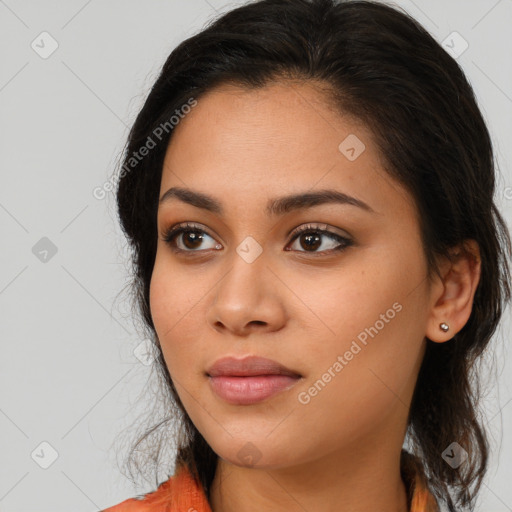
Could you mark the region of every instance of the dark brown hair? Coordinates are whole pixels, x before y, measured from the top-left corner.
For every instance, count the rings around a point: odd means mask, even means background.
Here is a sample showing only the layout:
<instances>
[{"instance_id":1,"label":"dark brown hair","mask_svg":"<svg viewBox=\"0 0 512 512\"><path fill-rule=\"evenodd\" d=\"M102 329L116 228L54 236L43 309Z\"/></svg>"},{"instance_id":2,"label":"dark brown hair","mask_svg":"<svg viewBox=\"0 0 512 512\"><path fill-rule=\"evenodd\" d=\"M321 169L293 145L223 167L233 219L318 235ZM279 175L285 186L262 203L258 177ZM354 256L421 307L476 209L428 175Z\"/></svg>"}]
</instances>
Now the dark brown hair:
<instances>
[{"instance_id":1,"label":"dark brown hair","mask_svg":"<svg viewBox=\"0 0 512 512\"><path fill-rule=\"evenodd\" d=\"M399 10L380 3L365 1L309 0L259 0L236 8L209 23L205 29L181 43L168 57L129 133L117 190L118 214L132 251L133 271L132 293L154 345L161 392L166 400L166 416L146 430L134 445L131 456L140 453L158 463L162 442L149 442L158 432L172 435L170 425L179 427L177 464L185 464L196 475L208 496L218 458L189 418L180 401L163 358L149 309L149 286L156 254L158 197L164 157L173 130L158 131L160 138L143 159L130 166L130 158L184 105L218 85L229 83L252 89L285 79L326 83L330 99L342 113L351 114L370 128L385 160L387 173L406 187L414 197L420 216L420 226L430 277L437 271L436 258L469 238L477 241L481 254L481 275L469 321L448 343L434 343L429 339L410 408L407 436L411 451L421 459L433 493L453 511L472 508L487 467L488 445L485 430L478 418L479 389L475 364L495 332L506 302L510 300L510 235L494 202L495 170L491 140L472 89L459 65L415 20ZM468 462L454 470L440 455L455 440L469 453Z\"/></svg>"}]
</instances>

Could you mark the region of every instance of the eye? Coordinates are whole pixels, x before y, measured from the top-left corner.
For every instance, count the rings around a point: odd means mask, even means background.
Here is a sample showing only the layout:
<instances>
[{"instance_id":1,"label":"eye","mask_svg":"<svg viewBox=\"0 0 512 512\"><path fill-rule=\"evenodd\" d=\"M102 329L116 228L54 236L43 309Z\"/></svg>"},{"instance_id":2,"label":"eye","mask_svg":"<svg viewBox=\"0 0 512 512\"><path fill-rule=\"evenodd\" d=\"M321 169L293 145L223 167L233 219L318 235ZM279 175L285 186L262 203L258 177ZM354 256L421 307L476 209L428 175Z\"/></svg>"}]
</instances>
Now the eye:
<instances>
[{"instance_id":1,"label":"eye","mask_svg":"<svg viewBox=\"0 0 512 512\"><path fill-rule=\"evenodd\" d=\"M327 225L323 225L323 229L315 225L308 224L295 229L292 233L292 241L297 241L301 247L308 249L304 251L299 250L299 252L311 252L313 254L326 252L341 251L353 244L352 240L332 231L327 230ZM327 238L331 241L324 244L323 238ZM322 248L323 250L317 251L318 248ZM293 249L285 249L287 250L294 250Z\"/></svg>"},{"instance_id":2,"label":"eye","mask_svg":"<svg viewBox=\"0 0 512 512\"><path fill-rule=\"evenodd\" d=\"M209 249L219 249L223 246L216 244L213 238L204 231L200 226L189 223L184 224L179 224L167 230L163 235L163 239L175 252L199 252L197 249L205 239L205 235L213 241L213 246Z\"/></svg>"}]
</instances>

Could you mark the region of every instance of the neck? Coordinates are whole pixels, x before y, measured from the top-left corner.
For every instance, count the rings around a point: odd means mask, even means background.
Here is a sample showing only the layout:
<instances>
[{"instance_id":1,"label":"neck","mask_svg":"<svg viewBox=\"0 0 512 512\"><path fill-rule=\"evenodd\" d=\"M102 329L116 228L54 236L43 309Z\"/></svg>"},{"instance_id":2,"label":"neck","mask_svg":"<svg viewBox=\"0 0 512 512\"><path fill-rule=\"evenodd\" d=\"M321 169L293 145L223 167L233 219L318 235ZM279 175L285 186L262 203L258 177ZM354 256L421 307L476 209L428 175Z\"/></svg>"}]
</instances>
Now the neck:
<instances>
[{"instance_id":1,"label":"neck","mask_svg":"<svg viewBox=\"0 0 512 512\"><path fill-rule=\"evenodd\" d=\"M385 451L373 442L364 448L350 449L331 453L326 457L291 467L277 469L240 467L219 458L210 493L211 512L245 512L257 510L266 510L274 512L303 512L309 510L321 510L325 512L366 512L370 510L379 510L379 512L407 512L407 491L400 475L400 451Z\"/></svg>"}]
</instances>

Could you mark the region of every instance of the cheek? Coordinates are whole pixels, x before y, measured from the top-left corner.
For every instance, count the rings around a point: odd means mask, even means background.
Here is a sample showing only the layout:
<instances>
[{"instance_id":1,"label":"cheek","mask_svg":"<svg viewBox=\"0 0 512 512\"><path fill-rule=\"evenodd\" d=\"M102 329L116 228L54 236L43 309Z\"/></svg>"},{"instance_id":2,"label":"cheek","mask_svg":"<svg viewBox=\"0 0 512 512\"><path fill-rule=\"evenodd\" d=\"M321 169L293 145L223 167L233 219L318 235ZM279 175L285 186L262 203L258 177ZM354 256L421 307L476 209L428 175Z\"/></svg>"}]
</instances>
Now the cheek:
<instances>
[{"instance_id":1,"label":"cheek","mask_svg":"<svg viewBox=\"0 0 512 512\"><path fill-rule=\"evenodd\" d=\"M189 321L193 312L194 299L185 293L189 289L194 290L193 282L188 281L188 289L185 285L183 276L170 268L163 259L157 255L150 285L150 311L158 338L160 342L165 360L171 376L181 378L177 373L180 368L188 367L186 359L188 354L193 350L193 340L197 338L194 332L194 323Z\"/></svg>"},{"instance_id":2,"label":"cheek","mask_svg":"<svg viewBox=\"0 0 512 512\"><path fill-rule=\"evenodd\" d=\"M398 345L408 338L410 324L420 327L422 306L424 311L422 272L418 264L399 265L391 258L385 260L375 255L350 266L350 273L345 267L323 279L318 277L310 279L293 280L295 284L294 291L300 299L300 308L301 326L311 334L303 339L304 349L319 361L324 359L326 355L341 353L349 349L353 340L358 340L362 346L373 339L385 341L388 347ZM412 282L417 287L415 291ZM294 314L299 315L299 309Z\"/></svg>"},{"instance_id":3,"label":"cheek","mask_svg":"<svg viewBox=\"0 0 512 512\"><path fill-rule=\"evenodd\" d=\"M325 328L321 337L304 336L302 350L308 363L308 377L297 393L296 423L301 425L304 431L317 428L318 422L323 424L325 442L320 440L315 449L329 451L329 442L348 442L370 432L390 414L403 415L410 397L421 359L423 346L424 286L418 286L412 294L410 282L421 282L421 270L410 267L386 268L381 259L381 266L366 270L362 280L362 270L346 279L340 278L337 282L323 287L323 293L317 295L318 314L329 328Z\"/></svg>"},{"instance_id":4,"label":"cheek","mask_svg":"<svg viewBox=\"0 0 512 512\"><path fill-rule=\"evenodd\" d=\"M187 322L189 316L193 315L197 304L204 292L201 288L201 280L194 276L194 272L184 270L172 264L172 260L165 254L165 250L158 249L150 284L150 310L157 332L162 338L162 342L167 338L183 332L183 324Z\"/></svg>"},{"instance_id":5,"label":"cheek","mask_svg":"<svg viewBox=\"0 0 512 512\"><path fill-rule=\"evenodd\" d=\"M305 391L310 399L309 387L320 379L318 395L325 395L320 402L333 400L329 406L336 407L343 395L343 402L351 402L356 409L358 401L375 402L394 398L393 393L407 394L411 377L416 370L418 361L421 357L426 319L427 290L421 254L414 260L412 250L408 253L368 253L350 266L350 273L340 269L339 274L322 282L317 281L313 289L310 282L296 292L301 297L307 297L307 323L314 321L317 327L305 325L301 326L311 334L317 331L317 335L304 336L302 350L307 356L308 379L301 391Z\"/></svg>"},{"instance_id":6,"label":"cheek","mask_svg":"<svg viewBox=\"0 0 512 512\"><path fill-rule=\"evenodd\" d=\"M163 343L168 335L172 334L172 326L177 320L179 312L178 309L180 307L176 295L172 293L172 287L176 285L170 272L166 271L164 266L159 263L159 258L157 257L151 278L149 300L150 298L150 308L151 314L160 342Z\"/></svg>"}]
</instances>

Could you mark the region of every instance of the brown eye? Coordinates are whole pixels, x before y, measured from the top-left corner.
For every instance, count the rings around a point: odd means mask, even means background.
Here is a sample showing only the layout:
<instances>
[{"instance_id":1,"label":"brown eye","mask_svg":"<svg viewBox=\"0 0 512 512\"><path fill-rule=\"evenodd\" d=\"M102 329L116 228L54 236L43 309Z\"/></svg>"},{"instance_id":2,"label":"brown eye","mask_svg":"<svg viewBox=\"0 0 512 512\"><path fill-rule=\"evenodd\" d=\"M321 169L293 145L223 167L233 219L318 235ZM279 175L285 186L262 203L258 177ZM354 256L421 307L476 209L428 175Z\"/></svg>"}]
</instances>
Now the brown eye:
<instances>
[{"instance_id":1,"label":"brown eye","mask_svg":"<svg viewBox=\"0 0 512 512\"><path fill-rule=\"evenodd\" d=\"M197 226L188 224L186 225L179 225L167 230L163 236L163 240L174 250L178 252L200 252L200 249L217 249L220 247L211 236ZM212 240L213 246L209 247L202 247L202 245L208 238Z\"/></svg>"},{"instance_id":2,"label":"brown eye","mask_svg":"<svg viewBox=\"0 0 512 512\"><path fill-rule=\"evenodd\" d=\"M200 232L194 231L186 231L181 233L182 238L181 239L186 248L191 249L196 249L200 246L202 242L204 237Z\"/></svg>"},{"instance_id":3,"label":"brown eye","mask_svg":"<svg viewBox=\"0 0 512 512\"><path fill-rule=\"evenodd\" d=\"M321 241L323 235L320 235L316 233L307 233L301 234L298 238L301 242L300 244L302 248L315 251L314 250L318 249L321 245L322 239Z\"/></svg>"},{"instance_id":4,"label":"brown eye","mask_svg":"<svg viewBox=\"0 0 512 512\"><path fill-rule=\"evenodd\" d=\"M295 230L292 241L296 244L294 248L287 250L297 250L300 252L321 253L325 252L338 251L342 250L354 243L350 239L333 232L324 229L320 229L314 226L309 225ZM317 250L322 247L322 250Z\"/></svg>"}]
</instances>

